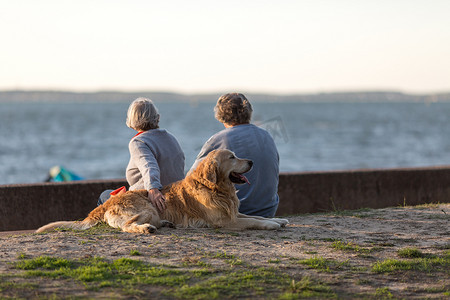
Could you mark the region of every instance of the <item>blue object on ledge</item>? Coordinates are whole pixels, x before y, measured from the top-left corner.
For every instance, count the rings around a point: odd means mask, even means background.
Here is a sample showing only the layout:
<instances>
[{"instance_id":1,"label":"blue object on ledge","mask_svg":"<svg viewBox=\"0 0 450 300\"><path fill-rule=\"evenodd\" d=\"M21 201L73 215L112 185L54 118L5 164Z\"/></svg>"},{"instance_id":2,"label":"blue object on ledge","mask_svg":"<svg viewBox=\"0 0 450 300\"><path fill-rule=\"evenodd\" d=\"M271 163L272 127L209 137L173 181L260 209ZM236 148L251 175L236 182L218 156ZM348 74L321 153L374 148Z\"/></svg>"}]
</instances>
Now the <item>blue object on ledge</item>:
<instances>
[{"instance_id":1,"label":"blue object on ledge","mask_svg":"<svg viewBox=\"0 0 450 300\"><path fill-rule=\"evenodd\" d=\"M84 178L68 170L61 166L53 166L49 171L49 176L47 180L45 181L50 182L65 182L70 181L83 180Z\"/></svg>"}]
</instances>

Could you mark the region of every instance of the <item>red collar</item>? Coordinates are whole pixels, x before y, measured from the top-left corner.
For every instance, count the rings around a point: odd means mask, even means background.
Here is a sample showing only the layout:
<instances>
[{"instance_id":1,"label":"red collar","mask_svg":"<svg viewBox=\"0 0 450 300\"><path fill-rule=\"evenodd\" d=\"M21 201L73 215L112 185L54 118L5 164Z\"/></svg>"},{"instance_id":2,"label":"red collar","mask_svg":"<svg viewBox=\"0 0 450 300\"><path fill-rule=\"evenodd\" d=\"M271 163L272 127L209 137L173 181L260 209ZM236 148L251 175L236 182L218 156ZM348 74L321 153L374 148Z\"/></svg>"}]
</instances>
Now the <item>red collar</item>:
<instances>
[{"instance_id":1,"label":"red collar","mask_svg":"<svg viewBox=\"0 0 450 300\"><path fill-rule=\"evenodd\" d=\"M144 131L140 131L142 132L138 132L136 135L135 134L133 138L140 135L140 134L144 133Z\"/></svg>"}]
</instances>

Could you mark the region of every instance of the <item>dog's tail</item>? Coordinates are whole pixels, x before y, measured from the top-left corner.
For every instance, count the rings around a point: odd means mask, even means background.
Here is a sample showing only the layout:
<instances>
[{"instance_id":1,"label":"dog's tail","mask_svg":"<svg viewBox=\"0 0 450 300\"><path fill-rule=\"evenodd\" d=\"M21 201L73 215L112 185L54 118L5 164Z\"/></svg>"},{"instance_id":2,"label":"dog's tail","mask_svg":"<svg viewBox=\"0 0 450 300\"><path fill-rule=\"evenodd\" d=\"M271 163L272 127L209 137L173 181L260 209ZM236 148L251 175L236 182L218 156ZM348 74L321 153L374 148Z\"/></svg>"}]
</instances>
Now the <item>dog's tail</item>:
<instances>
[{"instance_id":1,"label":"dog's tail","mask_svg":"<svg viewBox=\"0 0 450 300\"><path fill-rule=\"evenodd\" d=\"M90 212L88 216L82 221L65 221L53 222L43 226L36 230L36 234L37 233L45 232L54 230L58 228L62 228L80 230L85 230L90 228L96 225L103 220L105 213L108 207L104 205L100 205Z\"/></svg>"},{"instance_id":2,"label":"dog's tail","mask_svg":"<svg viewBox=\"0 0 450 300\"><path fill-rule=\"evenodd\" d=\"M54 230L59 228L63 229L63 228L67 229L84 230L88 229L94 226L101 221L88 217L82 221L63 221L53 222L43 226L36 230L36 233L46 232Z\"/></svg>"}]
</instances>

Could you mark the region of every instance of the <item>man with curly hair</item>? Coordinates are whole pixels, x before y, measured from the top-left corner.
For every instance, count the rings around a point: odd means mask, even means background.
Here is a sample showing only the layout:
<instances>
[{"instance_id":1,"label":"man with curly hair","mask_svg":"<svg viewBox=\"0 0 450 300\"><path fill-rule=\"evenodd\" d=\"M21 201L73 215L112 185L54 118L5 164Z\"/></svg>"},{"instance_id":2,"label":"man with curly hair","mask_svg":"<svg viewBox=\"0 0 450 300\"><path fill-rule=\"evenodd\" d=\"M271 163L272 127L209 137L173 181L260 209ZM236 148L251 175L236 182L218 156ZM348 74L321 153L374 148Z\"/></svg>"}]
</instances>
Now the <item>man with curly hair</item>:
<instances>
[{"instance_id":1,"label":"man with curly hair","mask_svg":"<svg viewBox=\"0 0 450 300\"><path fill-rule=\"evenodd\" d=\"M267 131L250 123L252 112L252 107L250 103L244 95L239 93L231 93L220 96L214 109L215 113L215 118L225 126L225 129L215 134L204 144L193 165L191 171L196 167L199 162L210 152L216 149L228 149L234 152L238 157L252 160L254 164L252 170L246 174L250 184L240 185L236 185L237 195L240 201L239 211L244 214L257 216L272 217L275 215L279 201L278 192L279 168L279 155L273 139Z\"/></svg>"}]
</instances>

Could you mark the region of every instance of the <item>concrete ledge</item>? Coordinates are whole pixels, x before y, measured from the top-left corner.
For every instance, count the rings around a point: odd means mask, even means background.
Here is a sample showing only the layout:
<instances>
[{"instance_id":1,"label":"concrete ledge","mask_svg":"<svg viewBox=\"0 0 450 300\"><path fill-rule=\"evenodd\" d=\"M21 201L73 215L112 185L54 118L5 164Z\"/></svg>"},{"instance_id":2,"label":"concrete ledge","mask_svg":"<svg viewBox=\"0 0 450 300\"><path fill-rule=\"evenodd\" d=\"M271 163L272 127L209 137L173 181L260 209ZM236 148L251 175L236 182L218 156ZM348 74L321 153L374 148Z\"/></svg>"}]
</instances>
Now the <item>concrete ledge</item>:
<instances>
[{"instance_id":1,"label":"concrete ledge","mask_svg":"<svg viewBox=\"0 0 450 300\"><path fill-rule=\"evenodd\" d=\"M281 215L320 212L339 210L352 210L362 208L379 208L402 205L415 205L429 203L450 203L450 166L438 166L440 167L420 168L365 170L337 171L333 172L287 173L280 174L279 194L280 198L280 203L277 214Z\"/></svg>"},{"instance_id":2,"label":"concrete ledge","mask_svg":"<svg viewBox=\"0 0 450 300\"><path fill-rule=\"evenodd\" d=\"M360 170L325 172L280 173L279 195L281 199L277 215L285 215L365 208L379 208L402 205L415 205L427 203L450 203L450 165L441 167L398 169ZM34 184L0 185L0 231L34 229L51 221L83 219L95 206L99 195L104 189L114 189L127 184L124 179L113 180L79 181L64 183L44 183Z\"/></svg>"},{"instance_id":3,"label":"concrete ledge","mask_svg":"<svg viewBox=\"0 0 450 300\"><path fill-rule=\"evenodd\" d=\"M48 183L5 185L0 185L0 227L0 231L32 229L36 229L41 226L52 221L65 220L75 220L85 218L90 211L96 207L97 200L101 192L107 189L114 189L127 184L125 179L121 180L83 181L78 181L59 183Z\"/></svg>"}]
</instances>

